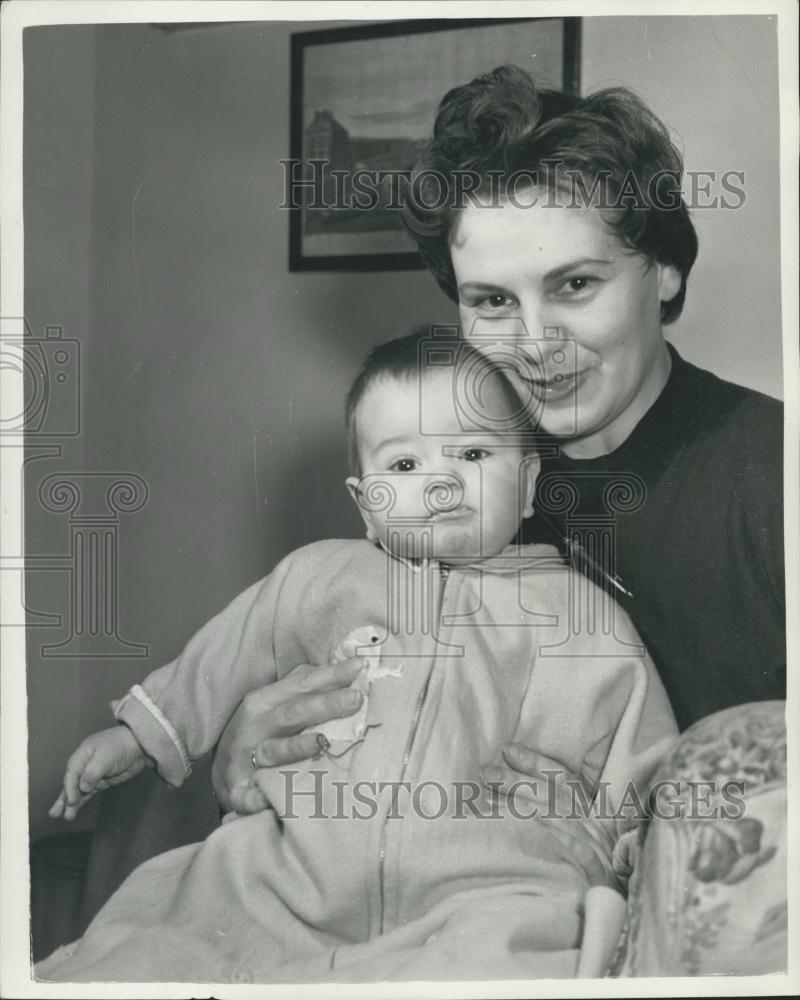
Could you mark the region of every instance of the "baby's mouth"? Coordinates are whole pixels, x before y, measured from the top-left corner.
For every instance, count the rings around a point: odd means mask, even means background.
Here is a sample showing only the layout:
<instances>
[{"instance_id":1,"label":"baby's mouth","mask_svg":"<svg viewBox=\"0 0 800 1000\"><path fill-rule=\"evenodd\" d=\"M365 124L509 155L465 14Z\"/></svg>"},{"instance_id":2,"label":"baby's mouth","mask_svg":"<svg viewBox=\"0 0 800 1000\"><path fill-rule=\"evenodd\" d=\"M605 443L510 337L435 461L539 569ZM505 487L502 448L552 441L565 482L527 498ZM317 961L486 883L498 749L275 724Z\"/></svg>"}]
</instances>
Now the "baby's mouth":
<instances>
[{"instance_id":1,"label":"baby's mouth","mask_svg":"<svg viewBox=\"0 0 800 1000\"><path fill-rule=\"evenodd\" d=\"M463 507L453 509L433 512L430 516L429 520L435 523L444 523L452 521L458 521L468 519L471 515L470 509Z\"/></svg>"}]
</instances>

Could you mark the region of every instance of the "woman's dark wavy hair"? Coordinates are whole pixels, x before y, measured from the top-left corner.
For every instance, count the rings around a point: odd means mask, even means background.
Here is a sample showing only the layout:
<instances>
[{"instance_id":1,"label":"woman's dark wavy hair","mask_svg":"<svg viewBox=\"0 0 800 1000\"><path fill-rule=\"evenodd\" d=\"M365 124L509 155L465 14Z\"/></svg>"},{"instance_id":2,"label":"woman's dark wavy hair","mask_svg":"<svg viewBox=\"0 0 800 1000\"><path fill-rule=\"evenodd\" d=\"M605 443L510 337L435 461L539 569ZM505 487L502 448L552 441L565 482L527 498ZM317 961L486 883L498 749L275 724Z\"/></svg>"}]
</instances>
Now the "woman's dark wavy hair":
<instances>
[{"instance_id":1,"label":"woman's dark wavy hair","mask_svg":"<svg viewBox=\"0 0 800 1000\"><path fill-rule=\"evenodd\" d=\"M468 172L481 179L476 195L499 190L517 173L537 174L537 186L564 188L567 181L585 197L601 178L600 194L613 209L603 214L622 243L655 262L676 267L681 276L681 288L674 298L661 304L662 323L676 321L683 308L687 279L697 255L697 237L681 192L683 162L664 125L636 94L624 88L605 89L585 98L537 88L531 76L515 66L502 66L446 93L438 108L433 137L415 166L402 217L426 264L446 294L456 302L458 298L449 245L450 233L458 207L459 186Z\"/></svg>"}]
</instances>

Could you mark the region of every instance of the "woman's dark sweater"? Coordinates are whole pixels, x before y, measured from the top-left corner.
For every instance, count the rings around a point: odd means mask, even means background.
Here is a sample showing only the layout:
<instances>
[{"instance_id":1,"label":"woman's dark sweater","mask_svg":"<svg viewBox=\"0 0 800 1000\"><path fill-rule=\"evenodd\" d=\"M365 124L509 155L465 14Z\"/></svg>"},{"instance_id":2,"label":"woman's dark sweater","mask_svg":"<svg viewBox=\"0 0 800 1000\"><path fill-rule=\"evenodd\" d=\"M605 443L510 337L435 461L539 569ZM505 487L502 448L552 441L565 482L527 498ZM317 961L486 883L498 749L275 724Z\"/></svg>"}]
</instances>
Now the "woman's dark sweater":
<instances>
[{"instance_id":1,"label":"woman's dark sweater","mask_svg":"<svg viewBox=\"0 0 800 1000\"><path fill-rule=\"evenodd\" d=\"M633 597L605 584L631 616L659 670L681 728L719 709L750 701L785 697L785 614L783 548L783 406L777 400L723 380L684 361L671 345L672 370L662 393L625 442L610 455L580 461L561 454L554 440L545 441L534 517L526 523L521 541L546 541L565 549L564 537L575 536ZM593 539L615 535L615 550L592 549ZM573 558L597 582L602 582L580 555ZM579 493L565 502L564 479Z\"/></svg>"}]
</instances>

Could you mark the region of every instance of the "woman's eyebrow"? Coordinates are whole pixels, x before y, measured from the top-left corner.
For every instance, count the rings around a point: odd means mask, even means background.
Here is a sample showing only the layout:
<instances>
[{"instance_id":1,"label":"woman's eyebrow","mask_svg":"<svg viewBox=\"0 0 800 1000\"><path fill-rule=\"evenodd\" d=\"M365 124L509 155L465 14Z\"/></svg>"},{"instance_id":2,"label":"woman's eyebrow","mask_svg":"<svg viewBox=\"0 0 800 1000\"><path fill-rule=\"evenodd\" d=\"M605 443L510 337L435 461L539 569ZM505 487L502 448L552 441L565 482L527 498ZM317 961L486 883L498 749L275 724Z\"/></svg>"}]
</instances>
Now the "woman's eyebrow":
<instances>
[{"instance_id":1,"label":"woman's eyebrow","mask_svg":"<svg viewBox=\"0 0 800 1000\"><path fill-rule=\"evenodd\" d=\"M563 264L545 273L544 280L549 281L555 280L574 270L589 266L612 266L616 261L615 257L610 258L580 258ZM468 280L458 286L458 291L495 292L501 292L505 294L512 294L508 288L499 282L492 282Z\"/></svg>"},{"instance_id":2,"label":"woman's eyebrow","mask_svg":"<svg viewBox=\"0 0 800 1000\"><path fill-rule=\"evenodd\" d=\"M557 279L572 271L589 266L607 266L615 264L616 258L581 258L564 264L557 267L546 273L544 277L546 281Z\"/></svg>"},{"instance_id":3,"label":"woman's eyebrow","mask_svg":"<svg viewBox=\"0 0 800 1000\"><path fill-rule=\"evenodd\" d=\"M502 292L505 294L509 294L508 290L499 283L492 283L476 281L466 281L458 286L458 291L463 291L468 290L480 292Z\"/></svg>"}]
</instances>

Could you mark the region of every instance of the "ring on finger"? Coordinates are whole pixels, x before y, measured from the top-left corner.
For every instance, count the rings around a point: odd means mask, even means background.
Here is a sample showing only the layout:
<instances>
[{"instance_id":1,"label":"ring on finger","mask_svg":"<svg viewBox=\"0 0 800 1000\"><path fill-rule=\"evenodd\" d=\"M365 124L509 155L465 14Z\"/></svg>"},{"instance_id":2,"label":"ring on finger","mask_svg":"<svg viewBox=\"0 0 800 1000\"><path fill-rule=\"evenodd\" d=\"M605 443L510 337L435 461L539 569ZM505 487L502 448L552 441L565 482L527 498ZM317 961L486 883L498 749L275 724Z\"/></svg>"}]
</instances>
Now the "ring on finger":
<instances>
[{"instance_id":1,"label":"ring on finger","mask_svg":"<svg viewBox=\"0 0 800 1000\"><path fill-rule=\"evenodd\" d=\"M251 751L251 759L252 765L254 770L259 770L260 766L257 761L256 752L257 748L258 747L254 746Z\"/></svg>"}]
</instances>

